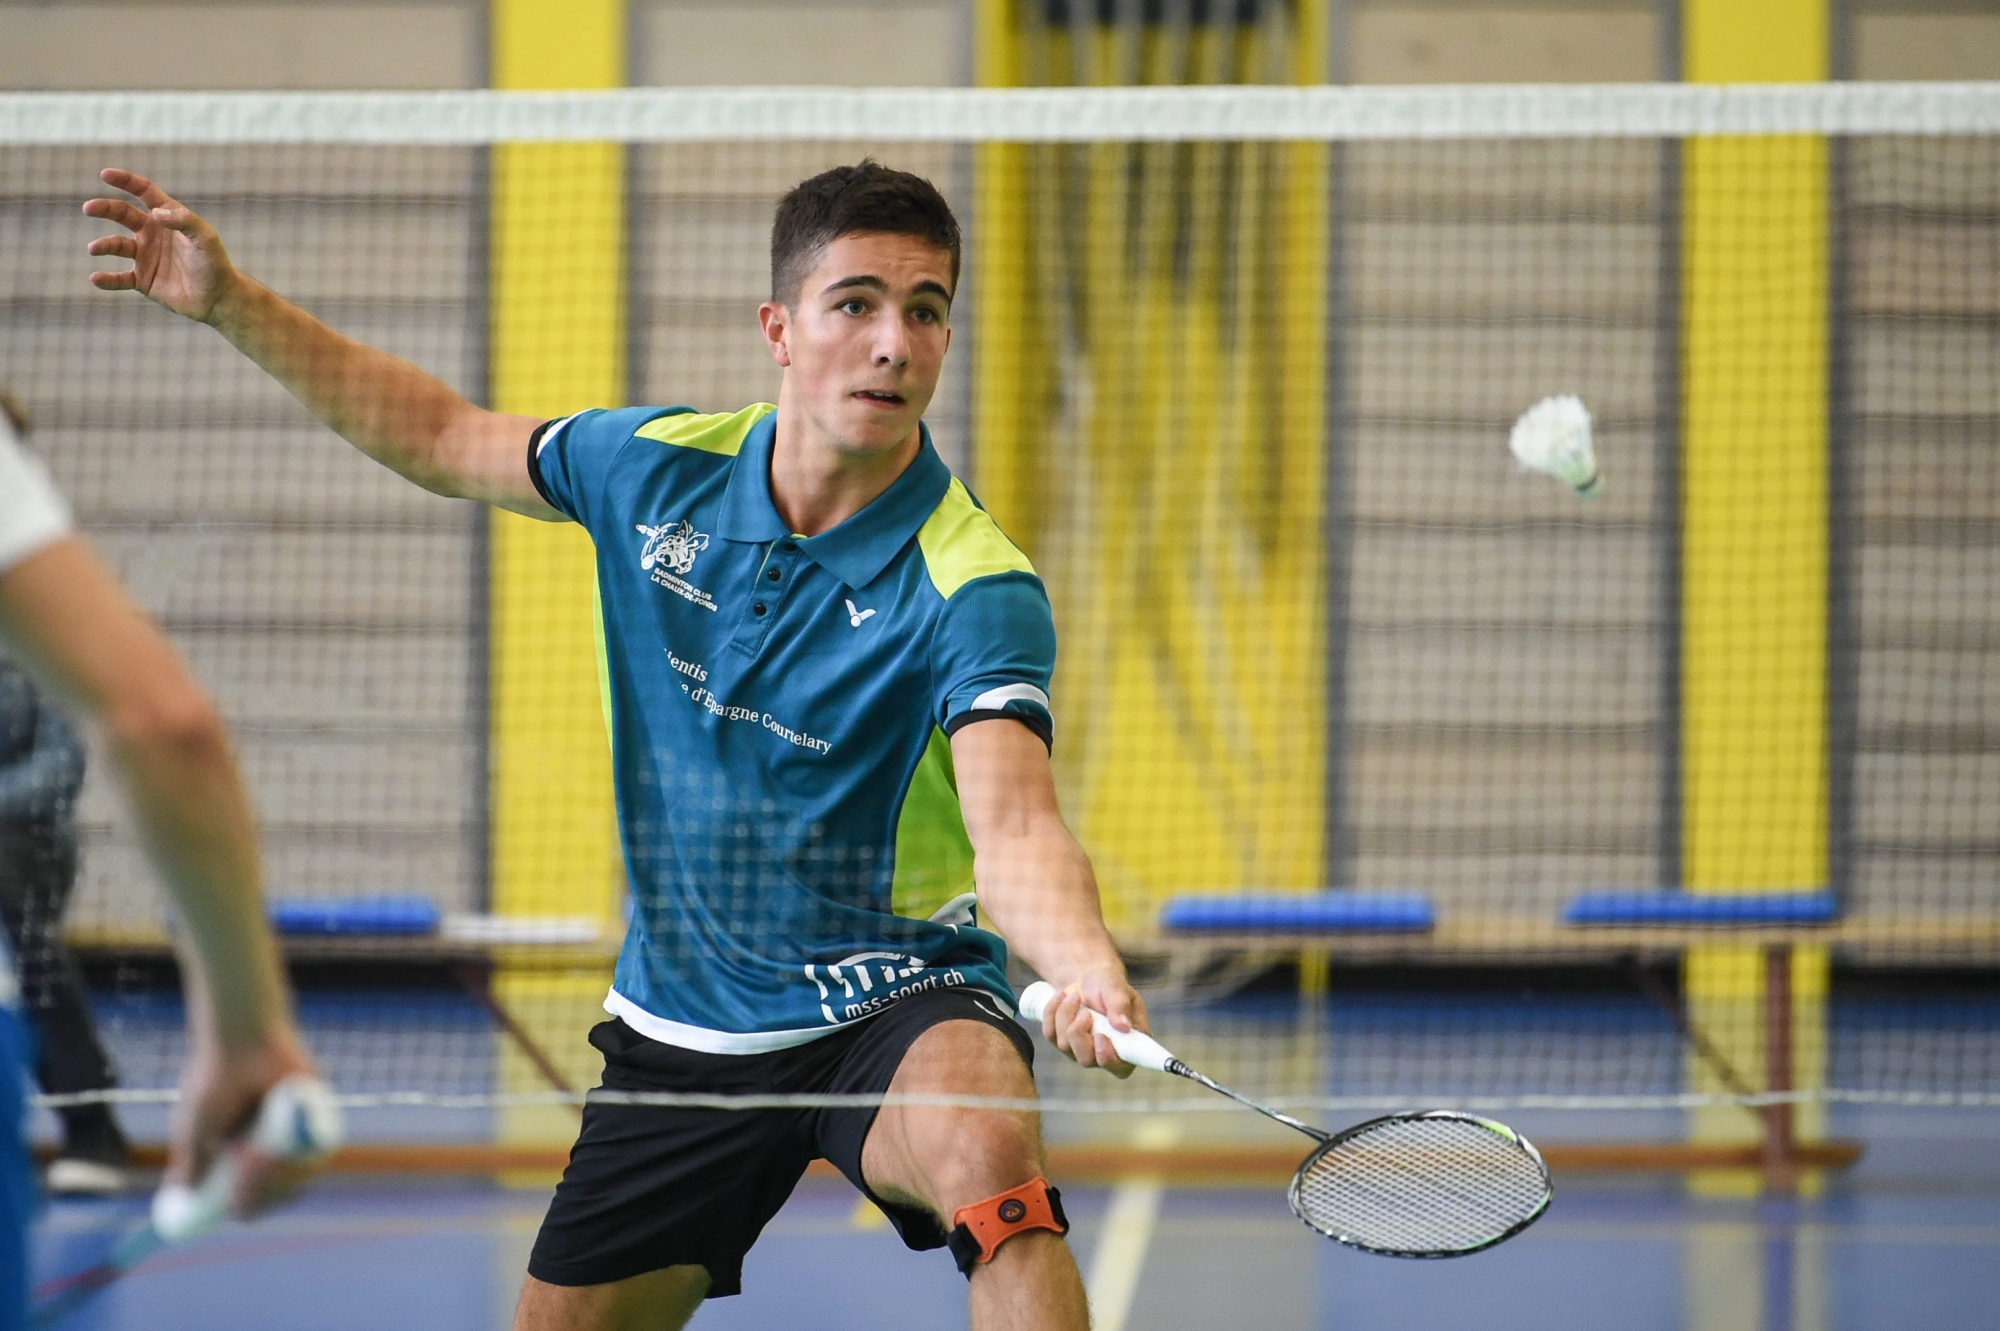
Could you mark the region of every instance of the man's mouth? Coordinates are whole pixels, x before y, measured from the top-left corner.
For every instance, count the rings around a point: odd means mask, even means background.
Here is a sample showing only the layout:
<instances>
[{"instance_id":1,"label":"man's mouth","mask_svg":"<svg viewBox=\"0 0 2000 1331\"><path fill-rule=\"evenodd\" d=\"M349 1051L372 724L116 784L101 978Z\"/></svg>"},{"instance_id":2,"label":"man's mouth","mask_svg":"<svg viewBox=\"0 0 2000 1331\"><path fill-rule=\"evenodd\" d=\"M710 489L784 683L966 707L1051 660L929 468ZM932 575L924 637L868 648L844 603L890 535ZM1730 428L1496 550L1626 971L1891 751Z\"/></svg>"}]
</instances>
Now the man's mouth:
<instances>
[{"instance_id":1,"label":"man's mouth","mask_svg":"<svg viewBox=\"0 0 2000 1331\"><path fill-rule=\"evenodd\" d=\"M875 404L889 406L899 406L904 404L905 400L903 396L892 392L876 390L862 390L853 394L853 396Z\"/></svg>"}]
</instances>

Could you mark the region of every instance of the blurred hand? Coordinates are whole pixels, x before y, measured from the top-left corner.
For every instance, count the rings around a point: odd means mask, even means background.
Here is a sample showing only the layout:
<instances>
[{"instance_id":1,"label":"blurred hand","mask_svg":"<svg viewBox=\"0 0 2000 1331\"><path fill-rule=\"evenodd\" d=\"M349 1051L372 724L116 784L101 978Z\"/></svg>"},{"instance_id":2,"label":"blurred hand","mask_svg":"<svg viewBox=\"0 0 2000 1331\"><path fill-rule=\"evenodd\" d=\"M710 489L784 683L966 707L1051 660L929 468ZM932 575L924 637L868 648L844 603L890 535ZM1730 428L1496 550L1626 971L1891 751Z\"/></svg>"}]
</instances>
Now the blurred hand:
<instances>
[{"instance_id":1,"label":"blurred hand","mask_svg":"<svg viewBox=\"0 0 2000 1331\"><path fill-rule=\"evenodd\" d=\"M133 260L134 268L122 272L96 271L90 275L91 284L104 291L136 290L173 312L201 322L211 322L223 298L238 277L215 229L147 178L115 167L99 173L104 183L137 197L144 208L122 199L95 198L82 205L85 215L118 224L131 234L102 237L89 243L88 254Z\"/></svg>"},{"instance_id":2,"label":"blurred hand","mask_svg":"<svg viewBox=\"0 0 2000 1331\"><path fill-rule=\"evenodd\" d=\"M1082 1067L1100 1067L1122 1079L1131 1076L1134 1066L1121 1060L1108 1039L1094 1033L1091 1012L1103 1013L1118 1030L1150 1031L1143 998L1129 984L1121 968L1109 967L1091 970L1062 990L1043 1015L1043 1029L1050 1042Z\"/></svg>"},{"instance_id":3,"label":"blurred hand","mask_svg":"<svg viewBox=\"0 0 2000 1331\"><path fill-rule=\"evenodd\" d=\"M238 1164L237 1186L230 1202L230 1214L245 1218L295 1192L310 1172L310 1163L276 1158L245 1141L255 1123L266 1092L292 1074L318 1075L297 1034L288 1027L260 1044L223 1053L211 1052L190 1056L183 1073L181 1095L174 1120L167 1182L195 1187L224 1153L234 1155Z\"/></svg>"}]
</instances>

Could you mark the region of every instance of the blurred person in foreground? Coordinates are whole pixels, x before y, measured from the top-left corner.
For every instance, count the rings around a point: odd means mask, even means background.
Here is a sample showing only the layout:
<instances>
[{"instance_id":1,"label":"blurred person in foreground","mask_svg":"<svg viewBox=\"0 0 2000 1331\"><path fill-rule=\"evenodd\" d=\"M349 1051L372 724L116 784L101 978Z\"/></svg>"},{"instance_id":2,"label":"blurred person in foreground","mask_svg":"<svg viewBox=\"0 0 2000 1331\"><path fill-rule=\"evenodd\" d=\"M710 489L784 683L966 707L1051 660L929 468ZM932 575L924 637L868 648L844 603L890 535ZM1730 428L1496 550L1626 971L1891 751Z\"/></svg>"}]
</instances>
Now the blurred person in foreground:
<instances>
[{"instance_id":1,"label":"blurred person in foreground","mask_svg":"<svg viewBox=\"0 0 2000 1331\"><path fill-rule=\"evenodd\" d=\"M1103 920L1092 865L1060 816L1051 763L1054 616L1033 567L940 459L921 420L939 385L960 269L960 227L932 182L871 161L821 172L784 195L771 226L771 295L753 311L781 378L777 400L714 415L672 405L587 411L554 420L484 411L420 368L344 337L234 267L215 229L152 181L118 169L101 176L130 199L94 198L83 211L125 229L88 249L135 265L90 279L211 325L353 445L427 490L584 527L596 545L617 808L635 908L601 1022L591 1033L610 1092L989 1097L1033 1103L1032 1045L1016 1018L1006 959L1014 951L1059 990L1043 1032L1077 1063L1130 1075L1084 1007L1141 1030L1147 1015ZM1058 1193L1045 1177L1038 1115L1013 1108L909 1102L775 1111L623 1104L594 1099L529 1260L516 1331L652 1331L684 1325L704 1299L739 1293L744 1256L816 1157L830 1160L885 1214L910 1249L948 1248L968 1281L976 1331L1084 1331L1089 1316Z\"/></svg>"},{"instance_id":2,"label":"blurred person in foreground","mask_svg":"<svg viewBox=\"0 0 2000 1331\"><path fill-rule=\"evenodd\" d=\"M77 803L85 773L85 747L60 712L17 664L0 652L0 914L18 967L22 1007L35 1041L34 1074L43 1091L53 1097L103 1091L116 1085L115 1073L96 1031L81 969L62 937L62 921L78 875ZM129 1148L110 1103L87 1102L57 1107L63 1143L43 1178L49 1191L61 1195L113 1194L128 1186ZM19 439L28 435L25 415L4 390L0 388L0 429L10 425Z\"/></svg>"},{"instance_id":3,"label":"blurred person in foreground","mask_svg":"<svg viewBox=\"0 0 2000 1331\"><path fill-rule=\"evenodd\" d=\"M264 1156L240 1141L269 1089L292 1075L313 1075L313 1065L293 1025L288 985L262 911L259 854L251 810L226 731L215 710L158 627L135 605L100 558L72 530L69 510L42 467L21 445L11 422L0 418L0 646L73 716L96 727L137 822L147 853L170 892L180 920L189 1038L168 1172L169 1182L193 1184L227 1151L239 1166L231 1211L246 1215L299 1181L299 1167ZM20 1014L20 990L10 957L0 957L0 1226L0 1331L26 1325L26 1238L34 1188L21 1129L25 1108L23 1077L30 1039Z\"/></svg>"}]
</instances>

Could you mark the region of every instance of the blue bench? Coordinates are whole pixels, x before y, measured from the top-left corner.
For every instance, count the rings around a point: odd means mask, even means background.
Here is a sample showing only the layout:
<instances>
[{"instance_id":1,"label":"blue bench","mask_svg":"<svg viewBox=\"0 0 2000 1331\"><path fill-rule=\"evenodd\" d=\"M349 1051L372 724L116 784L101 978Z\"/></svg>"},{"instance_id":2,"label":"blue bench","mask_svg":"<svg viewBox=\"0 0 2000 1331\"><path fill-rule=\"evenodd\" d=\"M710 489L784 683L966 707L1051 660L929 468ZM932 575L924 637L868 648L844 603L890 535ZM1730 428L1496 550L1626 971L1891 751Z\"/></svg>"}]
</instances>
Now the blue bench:
<instances>
[{"instance_id":1,"label":"blue bench","mask_svg":"<svg viewBox=\"0 0 2000 1331\"><path fill-rule=\"evenodd\" d=\"M1177 932L1370 933L1406 933L1427 931L1435 926L1436 911L1429 899L1421 894L1335 891L1312 894L1218 895L1173 897L1160 915L1163 928Z\"/></svg>"},{"instance_id":2,"label":"blue bench","mask_svg":"<svg viewBox=\"0 0 2000 1331\"><path fill-rule=\"evenodd\" d=\"M268 914L273 928L283 936L415 936L436 933L442 919L439 909L429 898L412 894L278 900L269 903Z\"/></svg>"},{"instance_id":3,"label":"blue bench","mask_svg":"<svg viewBox=\"0 0 2000 1331\"><path fill-rule=\"evenodd\" d=\"M1792 926L1832 924L1841 914L1834 894L1828 891L1715 894L1624 889L1586 892L1572 899L1561 915L1565 924L1577 926Z\"/></svg>"}]
</instances>

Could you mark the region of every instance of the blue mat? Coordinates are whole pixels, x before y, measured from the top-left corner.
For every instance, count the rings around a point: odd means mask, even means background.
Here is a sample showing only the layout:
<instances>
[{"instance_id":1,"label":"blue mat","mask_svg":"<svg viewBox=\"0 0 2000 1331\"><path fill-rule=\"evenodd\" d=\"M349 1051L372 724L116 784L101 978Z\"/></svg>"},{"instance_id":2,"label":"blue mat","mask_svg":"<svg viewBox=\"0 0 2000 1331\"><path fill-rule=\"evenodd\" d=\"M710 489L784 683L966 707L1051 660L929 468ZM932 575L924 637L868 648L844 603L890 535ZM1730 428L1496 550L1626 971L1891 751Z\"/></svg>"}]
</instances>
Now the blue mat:
<instances>
[{"instance_id":1,"label":"blue mat","mask_svg":"<svg viewBox=\"0 0 2000 1331\"><path fill-rule=\"evenodd\" d=\"M298 936L404 936L432 934L439 927L441 917L437 906L428 898L416 895L383 895L362 897L279 900L270 903L268 913L274 929L280 934Z\"/></svg>"},{"instance_id":2,"label":"blue mat","mask_svg":"<svg viewBox=\"0 0 2000 1331\"><path fill-rule=\"evenodd\" d=\"M1420 932L1434 927L1436 912L1431 902L1421 894L1330 892L1308 895L1242 895L1171 898L1161 914L1162 925L1169 930L1203 932Z\"/></svg>"},{"instance_id":3,"label":"blue mat","mask_svg":"<svg viewBox=\"0 0 2000 1331\"><path fill-rule=\"evenodd\" d=\"M1782 892L1751 894L1697 894L1675 891L1613 891L1586 892L1573 899L1563 912L1562 921L1570 925L1612 925L1753 926L1830 924L1839 918L1839 906L1832 892Z\"/></svg>"}]
</instances>

